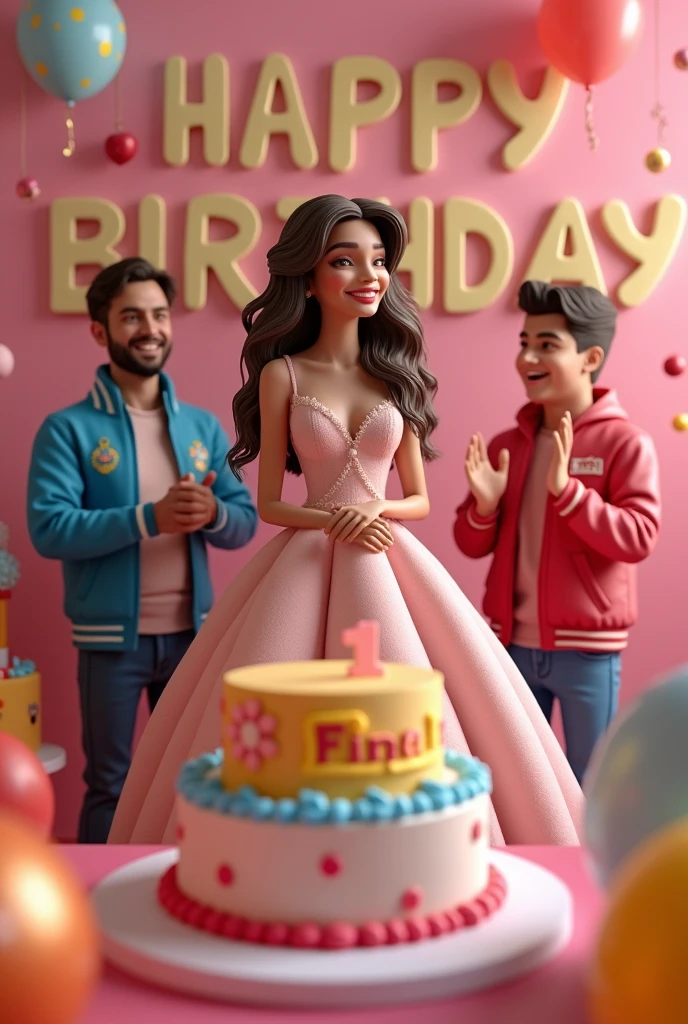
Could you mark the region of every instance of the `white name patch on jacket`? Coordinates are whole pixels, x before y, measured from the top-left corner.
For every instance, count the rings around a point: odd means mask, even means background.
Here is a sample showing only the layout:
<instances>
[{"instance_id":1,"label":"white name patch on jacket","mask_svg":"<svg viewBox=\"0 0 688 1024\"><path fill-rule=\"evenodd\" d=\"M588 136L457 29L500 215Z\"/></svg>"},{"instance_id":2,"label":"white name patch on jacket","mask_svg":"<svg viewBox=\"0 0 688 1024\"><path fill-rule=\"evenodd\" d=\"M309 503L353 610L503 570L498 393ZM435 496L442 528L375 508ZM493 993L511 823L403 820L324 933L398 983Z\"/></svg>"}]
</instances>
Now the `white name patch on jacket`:
<instances>
[{"instance_id":1,"label":"white name patch on jacket","mask_svg":"<svg viewBox=\"0 0 688 1024\"><path fill-rule=\"evenodd\" d=\"M575 457L570 460L569 473L576 476L587 475L599 476L603 475L604 469L604 460L599 457L594 457Z\"/></svg>"}]
</instances>

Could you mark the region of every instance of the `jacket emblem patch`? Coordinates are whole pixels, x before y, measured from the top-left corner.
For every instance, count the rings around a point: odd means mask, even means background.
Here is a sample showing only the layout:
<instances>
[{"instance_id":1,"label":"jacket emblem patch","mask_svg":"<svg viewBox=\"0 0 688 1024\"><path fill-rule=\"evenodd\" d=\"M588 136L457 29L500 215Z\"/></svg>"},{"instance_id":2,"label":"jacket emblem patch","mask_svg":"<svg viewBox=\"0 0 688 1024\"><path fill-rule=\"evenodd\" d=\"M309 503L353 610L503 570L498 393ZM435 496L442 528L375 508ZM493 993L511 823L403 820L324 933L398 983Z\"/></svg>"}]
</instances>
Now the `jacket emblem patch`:
<instances>
[{"instance_id":1,"label":"jacket emblem patch","mask_svg":"<svg viewBox=\"0 0 688 1024\"><path fill-rule=\"evenodd\" d=\"M194 440L189 449L189 454L191 455L195 469L200 472L206 472L208 468L209 454L207 449L200 440Z\"/></svg>"},{"instance_id":2,"label":"jacket emblem patch","mask_svg":"<svg viewBox=\"0 0 688 1024\"><path fill-rule=\"evenodd\" d=\"M98 472L104 475L111 474L117 467L120 460L120 455L111 445L108 437L101 437L97 446L91 454L91 463L93 468Z\"/></svg>"},{"instance_id":3,"label":"jacket emblem patch","mask_svg":"<svg viewBox=\"0 0 688 1024\"><path fill-rule=\"evenodd\" d=\"M569 475L583 475L602 476L604 471L604 460L599 457L578 457L570 459Z\"/></svg>"}]
</instances>

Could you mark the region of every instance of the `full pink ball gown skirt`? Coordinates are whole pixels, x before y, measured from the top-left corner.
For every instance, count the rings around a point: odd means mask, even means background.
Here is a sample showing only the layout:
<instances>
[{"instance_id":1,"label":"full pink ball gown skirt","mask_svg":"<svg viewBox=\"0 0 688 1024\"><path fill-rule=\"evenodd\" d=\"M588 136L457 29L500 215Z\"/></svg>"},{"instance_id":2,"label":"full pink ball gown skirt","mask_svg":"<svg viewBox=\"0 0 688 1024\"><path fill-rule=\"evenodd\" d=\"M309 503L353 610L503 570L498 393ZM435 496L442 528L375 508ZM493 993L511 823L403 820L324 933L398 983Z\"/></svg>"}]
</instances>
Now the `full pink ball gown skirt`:
<instances>
[{"instance_id":1,"label":"full pink ball gown skirt","mask_svg":"<svg viewBox=\"0 0 688 1024\"><path fill-rule=\"evenodd\" d=\"M476 756L490 765L493 776L491 839L493 843L578 845L582 835L583 795L560 746L524 680L498 640L443 566L403 525L392 523L395 544L384 554L374 554L358 546L330 541L321 530L284 530L263 547L220 597L161 697L137 748L110 834L111 843L174 843L175 782L183 762L221 745L219 706L224 671L250 664L351 656L341 645L341 632L363 618L380 621L382 661L436 668L445 675L445 745ZM295 393L291 411L291 433L308 488L308 506L324 508L381 497L403 427L401 415L390 402L382 402L368 416L354 438L321 403Z\"/></svg>"}]
</instances>

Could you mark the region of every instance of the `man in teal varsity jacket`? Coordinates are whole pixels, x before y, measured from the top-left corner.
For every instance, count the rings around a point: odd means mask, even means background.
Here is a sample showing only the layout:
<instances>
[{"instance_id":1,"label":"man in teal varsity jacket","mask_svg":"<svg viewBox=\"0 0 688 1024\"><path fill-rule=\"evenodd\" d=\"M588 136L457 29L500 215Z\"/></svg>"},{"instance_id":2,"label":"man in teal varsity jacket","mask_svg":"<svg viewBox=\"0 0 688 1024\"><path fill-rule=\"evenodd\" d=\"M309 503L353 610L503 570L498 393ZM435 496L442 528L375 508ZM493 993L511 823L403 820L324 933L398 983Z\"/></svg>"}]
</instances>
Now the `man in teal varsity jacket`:
<instances>
[{"instance_id":1,"label":"man in teal varsity jacket","mask_svg":"<svg viewBox=\"0 0 688 1024\"><path fill-rule=\"evenodd\" d=\"M35 439L29 476L28 521L32 541L39 554L62 561L65 590L65 611L72 624L72 640L79 649L79 679L86 790L78 833L81 842L105 842L129 766L137 709L144 689L151 711L211 607L212 593L207 562L207 543L230 550L245 545L255 534L258 516L248 490L235 479L225 463L230 443L219 421L208 411L177 401L171 379L161 371L172 349L170 310L177 289L172 277L135 257L106 268L96 276L87 294L92 335L109 353L109 363L100 367L87 398L46 418Z\"/></svg>"}]
</instances>

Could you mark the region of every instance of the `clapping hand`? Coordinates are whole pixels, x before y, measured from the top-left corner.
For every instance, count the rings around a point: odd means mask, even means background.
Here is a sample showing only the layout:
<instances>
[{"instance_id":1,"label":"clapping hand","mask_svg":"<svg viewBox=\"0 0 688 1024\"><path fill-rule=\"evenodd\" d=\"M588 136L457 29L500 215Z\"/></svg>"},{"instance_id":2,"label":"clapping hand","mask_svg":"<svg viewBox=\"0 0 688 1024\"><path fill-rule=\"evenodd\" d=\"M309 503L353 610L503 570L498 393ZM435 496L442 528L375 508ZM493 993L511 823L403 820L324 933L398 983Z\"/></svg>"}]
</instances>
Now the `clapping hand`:
<instances>
[{"instance_id":1,"label":"clapping hand","mask_svg":"<svg viewBox=\"0 0 688 1024\"><path fill-rule=\"evenodd\" d=\"M191 533L203 528L217 518L217 503L211 488L217 476L216 471L209 471L201 482L197 483L190 472L170 488L164 498L154 504L155 519L160 533Z\"/></svg>"},{"instance_id":2,"label":"clapping hand","mask_svg":"<svg viewBox=\"0 0 688 1024\"><path fill-rule=\"evenodd\" d=\"M558 427L554 432L554 447L547 477L547 487L551 494L557 499L566 488L570 479L568 470L573 443L573 427L571 414L567 411L561 419Z\"/></svg>"},{"instance_id":3,"label":"clapping hand","mask_svg":"<svg viewBox=\"0 0 688 1024\"><path fill-rule=\"evenodd\" d=\"M489 517L495 512L507 486L509 466L509 449L501 449L498 459L498 468L494 469L490 461L483 435L478 433L472 436L466 455L464 466L466 475L471 492L476 502L476 511L480 516Z\"/></svg>"}]
</instances>

